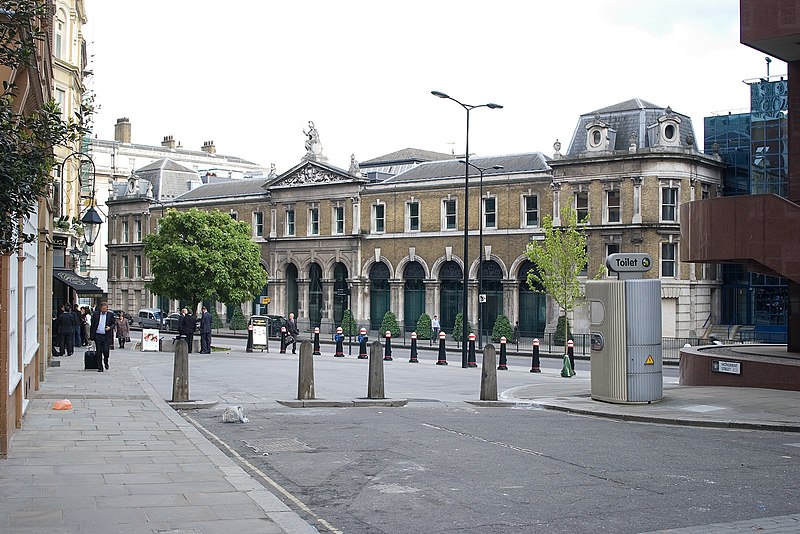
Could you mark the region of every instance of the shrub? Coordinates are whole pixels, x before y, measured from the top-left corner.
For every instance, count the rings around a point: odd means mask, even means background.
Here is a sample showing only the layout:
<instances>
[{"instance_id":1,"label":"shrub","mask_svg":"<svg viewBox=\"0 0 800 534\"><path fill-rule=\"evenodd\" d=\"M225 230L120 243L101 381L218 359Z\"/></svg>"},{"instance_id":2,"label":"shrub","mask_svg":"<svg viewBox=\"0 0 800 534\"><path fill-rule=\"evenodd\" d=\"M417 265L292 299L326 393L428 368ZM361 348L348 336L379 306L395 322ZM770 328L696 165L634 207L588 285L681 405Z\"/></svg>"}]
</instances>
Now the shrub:
<instances>
[{"instance_id":1,"label":"shrub","mask_svg":"<svg viewBox=\"0 0 800 534\"><path fill-rule=\"evenodd\" d=\"M554 343L562 345L565 344L566 339L572 339L572 333L569 327L568 321L566 316L559 316L556 330L555 334ZM566 330L566 336L564 335Z\"/></svg>"},{"instance_id":2,"label":"shrub","mask_svg":"<svg viewBox=\"0 0 800 534\"><path fill-rule=\"evenodd\" d=\"M497 318L492 331L491 338L492 341L498 343L500 342L501 337L505 337L510 342L512 341L513 333L513 329L507 316L500 314Z\"/></svg>"},{"instance_id":3,"label":"shrub","mask_svg":"<svg viewBox=\"0 0 800 534\"><path fill-rule=\"evenodd\" d=\"M343 331L343 335L348 336L358 336L359 330L353 318L350 310L346 309L343 314L342 320L340 325Z\"/></svg>"},{"instance_id":4,"label":"shrub","mask_svg":"<svg viewBox=\"0 0 800 534\"><path fill-rule=\"evenodd\" d=\"M423 340L431 339L433 335L430 316L426 313L422 313L419 318L416 325L416 331L418 340Z\"/></svg>"},{"instance_id":5,"label":"shrub","mask_svg":"<svg viewBox=\"0 0 800 534\"><path fill-rule=\"evenodd\" d=\"M233 314L230 320L229 325L234 332L238 330L247 330L247 322L242 313L241 307L237 305L234 308Z\"/></svg>"},{"instance_id":6,"label":"shrub","mask_svg":"<svg viewBox=\"0 0 800 534\"><path fill-rule=\"evenodd\" d=\"M390 331L393 338L400 337L400 331L395 314L391 311L387 311L382 320L379 331L379 337L382 338L384 337L386 331Z\"/></svg>"},{"instance_id":7,"label":"shrub","mask_svg":"<svg viewBox=\"0 0 800 534\"><path fill-rule=\"evenodd\" d=\"M452 336L454 341L458 342L462 342L463 326L463 321L462 314L458 313L456 316ZM468 324L467 327L468 333L474 333L472 326Z\"/></svg>"},{"instance_id":8,"label":"shrub","mask_svg":"<svg viewBox=\"0 0 800 534\"><path fill-rule=\"evenodd\" d=\"M216 310L216 306L212 303L209 307L209 311L211 315L212 319L212 323L211 325L214 330L225 327L219 316Z\"/></svg>"}]
</instances>

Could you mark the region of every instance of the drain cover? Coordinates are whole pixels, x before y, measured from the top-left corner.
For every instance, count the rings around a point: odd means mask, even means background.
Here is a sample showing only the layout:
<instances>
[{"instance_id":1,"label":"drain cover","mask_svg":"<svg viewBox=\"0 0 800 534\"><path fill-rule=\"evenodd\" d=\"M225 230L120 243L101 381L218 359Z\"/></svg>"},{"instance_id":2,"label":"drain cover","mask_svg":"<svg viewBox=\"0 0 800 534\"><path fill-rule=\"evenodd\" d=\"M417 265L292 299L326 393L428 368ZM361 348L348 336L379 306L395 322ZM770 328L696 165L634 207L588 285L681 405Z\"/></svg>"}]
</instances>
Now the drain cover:
<instances>
[{"instance_id":1,"label":"drain cover","mask_svg":"<svg viewBox=\"0 0 800 534\"><path fill-rule=\"evenodd\" d=\"M294 438L262 438L258 439L243 440L246 446L253 449L255 453L297 452L309 452L313 450L302 442Z\"/></svg>"}]
</instances>

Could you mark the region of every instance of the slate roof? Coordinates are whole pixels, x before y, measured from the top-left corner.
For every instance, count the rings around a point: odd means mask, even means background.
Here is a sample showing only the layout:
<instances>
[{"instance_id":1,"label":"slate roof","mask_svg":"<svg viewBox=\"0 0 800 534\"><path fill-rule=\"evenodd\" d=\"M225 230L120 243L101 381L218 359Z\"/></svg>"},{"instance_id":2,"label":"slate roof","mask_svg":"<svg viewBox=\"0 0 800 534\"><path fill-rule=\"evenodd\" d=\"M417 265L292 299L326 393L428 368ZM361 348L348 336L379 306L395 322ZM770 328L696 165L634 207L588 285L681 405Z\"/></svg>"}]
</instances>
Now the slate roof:
<instances>
[{"instance_id":1,"label":"slate roof","mask_svg":"<svg viewBox=\"0 0 800 534\"><path fill-rule=\"evenodd\" d=\"M263 187L266 182L266 178L259 178L236 180L232 180L221 182L214 182L205 184L185 193L174 199L174 202L185 202L203 200L207 200L258 195L266 195L267 193Z\"/></svg>"},{"instance_id":2,"label":"slate roof","mask_svg":"<svg viewBox=\"0 0 800 534\"><path fill-rule=\"evenodd\" d=\"M510 174L543 171L549 171L548 158L539 152L482 157L470 157L470 163L479 167L488 169L484 172L484 177L499 174ZM464 164L455 159L451 159L444 161L435 161L422 163L398 175L391 177L380 183L397 183L428 180L451 179L465 176ZM470 175L479 176L478 170L471 168ZM497 170L490 168L495 165L502 165L503 169Z\"/></svg>"},{"instance_id":3,"label":"slate roof","mask_svg":"<svg viewBox=\"0 0 800 534\"><path fill-rule=\"evenodd\" d=\"M389 163L420 162L445 160L454 158L453 154L448 154L414 148L407 148L378 157L359 163L360 167L382 165Z\"/></svg>"},{"instance_id":4,"label":"slate roof","mask_svg":"<svg viewBox=\"0 0 800 534\"><path fill-rule=\"evenodd\" d=\"M587 130L585 126L598 118L616 132L615 144L611 149L627 151L630 144L630 133L635 133L638 139L638 148L650 148L650 141L647 134L647 128L657 123L658 118L666 114L666 108L638 98L634 98L623 102L595 110L581 115L575 129L574 134L566 155L570 158L580 156L586 153ZM696 148L696 140L691 119L687 116L673 111L672 113L680 118L681 145L685 147L690 145ZM692 143L688 142L691 135Z\"/></svg>"},{"instance_id":5,"label":"slate roof","mask_svg":"<svg viewBox=\"0 0 800 534\"><path fill-rule=\"evenodd\" d=\"M168 200L181 195L189 190L188 182L196 182L200 183L200 178L196 172L172 160L165 158L153 162L133 172L142 179L150 181L153 185L153 198L160 200ZM140 184L140 191L146 190Z\"/></svg>"}]
</instances>

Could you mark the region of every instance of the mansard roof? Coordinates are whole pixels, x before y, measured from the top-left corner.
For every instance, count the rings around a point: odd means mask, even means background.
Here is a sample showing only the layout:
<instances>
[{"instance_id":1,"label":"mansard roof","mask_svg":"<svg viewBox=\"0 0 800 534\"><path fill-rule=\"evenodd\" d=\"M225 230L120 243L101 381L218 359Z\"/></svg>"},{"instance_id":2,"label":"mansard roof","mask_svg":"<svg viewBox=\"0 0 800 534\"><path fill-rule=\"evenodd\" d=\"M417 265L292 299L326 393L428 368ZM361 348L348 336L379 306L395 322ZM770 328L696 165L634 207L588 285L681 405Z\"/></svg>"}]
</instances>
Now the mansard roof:
<instances>
[{"instance_id":1,"label":"mansard roof","mask_svg":"<svg viewBox=\"0 0 800 534\"><path fill-rule=\"evenodd\" d=\"M550 169L548 164L549 158L539 152L470 158L470 163L479 167L485 168L484 177L495 175L502 175L546 171ZM394 183L459 178L463 178L465 174L464 163L452 158L445 161L435 161L422 163L402 173L387 179L380 183ZM478 171L471 167L470 175L478 175ZM492 169L493 165L501 165L504 167L498 170Z\"/></svg>"},{"instance_id":2,"label":"mansard roof","mask_svg":"<svg viewBox=\"0 0 800 534\"><path fill-rule=\"evenodd\" d=\"M190 202L202 200L208 200L251 196L258 195L266 195L266 191L264 190L265 178L256 178L236 180L218 181L205 184L183 194L172 201L175 202Z\"/></svg>"},{"instance_id":3,"label":"mansard roof","mask_svg":"<svg viewBox=\"0 0 800 534\"><path fill-rule=\"evenodd\" d=\"M200 183L200 178L195 171L167 158L162 158L134 171L136 175L152 184L152 190L153 198L160 200L168 200L177 197L191 189L189 183L194 182ZM140 185L140 191L144 191L143 186Z\"/></svg>"},{"instance_id":4,"label":"mansard roof","mask_svg":"<svg viewBox=\"0 0 800 534\"><path fill-rule=\"evenodd\" d=\"M414 148L405 148L364 162L360 162L360 167L380 165L391 163L405 163L435 161L452 159L454 155Z\"/></svg>"}]
</instances>

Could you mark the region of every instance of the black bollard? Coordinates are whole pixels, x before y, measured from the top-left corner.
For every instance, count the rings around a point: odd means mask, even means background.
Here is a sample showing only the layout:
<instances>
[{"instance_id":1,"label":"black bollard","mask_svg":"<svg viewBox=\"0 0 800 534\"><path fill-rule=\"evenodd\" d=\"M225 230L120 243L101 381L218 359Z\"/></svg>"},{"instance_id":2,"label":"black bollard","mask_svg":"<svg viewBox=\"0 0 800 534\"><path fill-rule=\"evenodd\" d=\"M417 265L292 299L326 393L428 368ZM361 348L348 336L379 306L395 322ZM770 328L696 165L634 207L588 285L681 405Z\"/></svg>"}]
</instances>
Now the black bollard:
<instances>
[{"instance_id":1,"label":"black bollard","mask_svg":"<svg viewBox=\"0 0 800 534\"><path fill-rule=\"evenodd\" d=\"M335 344L335 352L334 357L344 357L343 348L343 341L344 339L343 330L341 327L337 327L337 331L334 337Z\"/></svg>"},{"instance_id":2,"label":"black bollard","mask_svg":"<svg viewBox=\"0 0 800 534\"><path fill-rule=\"evenodd\" d=\"M507 361L507 338L503 336L500 340L500 349L499 364L497 368L499 370L508 370Z\"/></svg>"},{"instance_id":3,"label":"black bollard","mask_svg":"<svg viewBox=\"0 0 800 534\"><path fill-rule=\"evenodd\" d=\"M359 337L358 335L359 348L359 352L358 359L368 359L367 351L367 347L368 339L367 332L365 328L361 328Z\"/></svg>"},{"instance_id":4,"label":"black bollard","mask_svg":"<svg viewBox=\"0 0 800 534\"><path fill-rule=\"evenodd\" d=\"M285 354L286 352L286 338L287 332L286 327L281 327L280 336L280 348L279 353L281 354Z\"/></svg>"},{"instance_id":5,"label":"black bollard","mask_svg":"<svg viewBox=\"0 0 800 534\"><path fill-rule=\"evenodd\" d=\"M317 356L321 355L320 348L320 339L319 334L320 336L319 328L315 326L314 333L313 346L313 350L312 355Z\"/></svg>"},{"instance_id":6,"label":"black bollard","mask_svg":"<svg viewBox=\"0 0 800 534\"><path fill-rule=\"evenodd\" d=\"M445 339L447 335L443 332L439 332L439 344L438 359L436 363L438 365L448 365L446 354Z\"/></svg>"},{"instance_id":7,"label":"black bollard","mask_svg":"<svg viewBox=\"0 0 800 534\"><path fill-rule=\"evenodd\" d=\"M411 332L411 341L410 356L409 363L418 363L417 335L416 332Z\"/></svg>"},{"instance_id":8,"label":"black bollard","mask_svg":"<svg viewBox=\"0 0 800 534\"><path fill-rule=\"evenodd\" d=\"M538 338L534 338L533 341L532 367L530 371L532 373L541 373L540 364L540 357L539 353L540 347L540 342Z\"/></svg>"},{"instance_id":9,"label":"black bollard","mask_svg":"<svg viewBox=\"0 0 800 534\"><path fill-rule=\"evenodd\" d=\"M383 361L393 361L392 355L391 338L392 337L391 332L387 330L385 334L385 349Z\"/></svg>"},{"instance_id":10,"label":"black bollard","mask_svg":"<svg viewBox=\"0 0 800 534\"><path fill-rule=\"evenodd\" d=\"M252 324L248 324L248 334L246 348L246 352L248 353L252 353L253 351L253 328Z\"/></svg>"},{"instance_id":11,"label":"black bollard","mask_svg":"<svg viewBox=\"0 0 800 534\"><path fill-rule=\"evenodd\" d=\"M468 337L469 341L468 352L467 367L472 368L477 368L476 358L475 343L476 337L474 333L470 333Z\"/></svg>"},{"instance_id":12,"label":"black bollard","mask_svg":"<svg viewBox=\"0 0 800 534\"><path fill-rule=\"evenodd\" d=\"M568 340L568 355L570 363L572 376L575 376L576 372L575 371L574 348L574 340Z\"/></svg>"}]
</instances>

